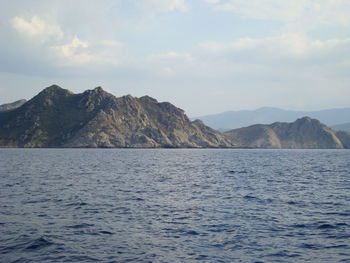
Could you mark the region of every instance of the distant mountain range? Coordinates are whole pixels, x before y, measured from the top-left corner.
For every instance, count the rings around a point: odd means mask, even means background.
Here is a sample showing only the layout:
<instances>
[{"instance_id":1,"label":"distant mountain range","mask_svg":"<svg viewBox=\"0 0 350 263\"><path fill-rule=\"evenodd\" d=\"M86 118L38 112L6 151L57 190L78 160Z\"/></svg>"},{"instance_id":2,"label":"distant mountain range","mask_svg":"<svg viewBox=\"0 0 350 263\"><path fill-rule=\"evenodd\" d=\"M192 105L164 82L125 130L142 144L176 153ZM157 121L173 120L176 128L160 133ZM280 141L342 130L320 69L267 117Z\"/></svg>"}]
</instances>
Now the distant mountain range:
<instances>
[{"instance_id":1,"label":"distant mountain range","mask_svg":"<svg viewBox=\"0 0 350 263\"><path fill-rule=\"evenodd\" d=\"M332 129L340 131L350 131L350 122L348 123L340 124L332 126Z\"/></svg>"},{"instance_id":2,"label":"distant mountain range","mask_svg":"<svg viewBox=\"0 0 350 263\"><path fill-rule=\"evenodd\" d=\"M350 133L341 131L337 132L315 119L311 119L310 117L303 117L291 123L286 123L278 122L268 125L258 124L247 127L231 130L224 133L231 141L238 143L237 147L248 148L272 148L295 149L330 149L337 148L335 149L350 148Z\"/></svg>"},{"instance_id":3,"label":"distant mountain range","mask_svg":"<svg viewBox=\"0 0 350 263\"><path fill-rule=\"evenodd\" d=\"M101 148L330 148L334 149L345 148L350 148L350 133L343 131L335 131L317 120L306 117L301 118L291 123L277 122L270 125L262 124L253 125L245 128L235 129L222 133L207 126L200 120L190 121L183 111L168 102L159 102L155 99L148 96L137 98L129 95L118 98L98 87L79 94L75 94L56 85L52 85L27 102L16 103L0 112L0 147L65 147L74 148L78 147Z\"/></svg>"},{"instance_id":4,"label":"distant mountain range","mask_svg":"<svg viewBox=\"0 0 350 263\"><path fill-rule=\"evenodd\" d=\"M264 107L256 110L229 111L218 114L202 116L195 118L202 120L207 125L215 129L222 131L249 126L255 124L269 124L275 122L291 122L297 119L306 116L320 120L323 123L329 126L334 126L335 129L339 129L337 125L348 123L350 122L350 108L332 109L317 111L296 111L279 109L279 108Z\"/></svg>"}]
</instances>

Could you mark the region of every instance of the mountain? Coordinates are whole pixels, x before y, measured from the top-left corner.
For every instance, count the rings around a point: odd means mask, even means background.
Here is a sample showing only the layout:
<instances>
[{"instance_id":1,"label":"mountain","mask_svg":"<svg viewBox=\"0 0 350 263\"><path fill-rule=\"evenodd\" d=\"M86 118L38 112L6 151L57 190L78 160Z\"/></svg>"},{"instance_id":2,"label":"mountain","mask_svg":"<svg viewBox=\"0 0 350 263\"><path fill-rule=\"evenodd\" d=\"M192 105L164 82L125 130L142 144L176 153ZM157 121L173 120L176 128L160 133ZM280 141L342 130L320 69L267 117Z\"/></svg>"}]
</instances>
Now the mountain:
<instances>
[{"instance_id":1,"label":"mountain","mask_svg":"<svg viewBox=\"0 0 350 263\"><path fill-rule=\"evenodd\" d=\"M56 85L53 85L45 89L32 99L25 103L20 107L10 111L0 112L0 146L7 147L145 147L231 147L232 143L222 134L206 126L200 121L191 122L182 110L167 102L160 103L156 100L147 96L136 98L129 95L118 98L98 87L80 94L75 94Z\"/></svg>"},{"instance_id":2,"label":"mountain","mask_svg":"<svg viewBox=\"0 0 350 263\"><path fill-rule=\"evenodd\" d=\"M349 131L350 133L350 121L349 123L345 123L332 126L332 129L339 131Z\"/></svg>"},{"instance_id":3,"label":"mountain","mask_svg":"<svg viewBox=\"0 0 350 263\"><path fill-rule=\"evenodd\" d=\"M12 103L4 104L0 105L0 112L2 111L6 111L15 109L22 106L27 101L24 99L20 100L19 100Z\"/></svg>"},{"instance_id":4,"label":"mountain","mask_svg":"<svg viewBox=\"0 0 350 263\"><path fill-rule=\"evenodd\" d=\"M207 125L217 130L226 131L231 129L245 127L258 123L263 124L267 124L275 122L291 122L304 116L308 116L319 120L327 125L331 126L339 124L350 122L350 108L324 110L320 111L313 111L309 112L305 111L294 111L268 107L264 107L256 110L229 111L218 114L196 117L203 121Z\"/></svg>"},{"instance_id":5,"label":"mountain","mask_svg":"<svg viewBox=\"0 0 350 263\"><path fill-rule=\"evenodd\" d=\"M340 131L336 132L337 137L340 139L344 147L344 148L349 149L350 149L350 132L343 131Z\"/></svg>"},{"instance_id":6,"label":"mountain","mask_svg":"<svg viewBox=\"0 0 350 263\"><path fill-rule=\"evenodd\" d=\"M350 133L342 132L337 132L328 127L317 120L309 117L303 117L291 123L277 122L269 125L259 124L233 130L225 132L225 134L230 140L235 142L237 147L246 148L277 148L296 149L300 148L307 149L319 149L328 148L332 149L349 148L350 144Z\"/></svg>"}]
</instances>

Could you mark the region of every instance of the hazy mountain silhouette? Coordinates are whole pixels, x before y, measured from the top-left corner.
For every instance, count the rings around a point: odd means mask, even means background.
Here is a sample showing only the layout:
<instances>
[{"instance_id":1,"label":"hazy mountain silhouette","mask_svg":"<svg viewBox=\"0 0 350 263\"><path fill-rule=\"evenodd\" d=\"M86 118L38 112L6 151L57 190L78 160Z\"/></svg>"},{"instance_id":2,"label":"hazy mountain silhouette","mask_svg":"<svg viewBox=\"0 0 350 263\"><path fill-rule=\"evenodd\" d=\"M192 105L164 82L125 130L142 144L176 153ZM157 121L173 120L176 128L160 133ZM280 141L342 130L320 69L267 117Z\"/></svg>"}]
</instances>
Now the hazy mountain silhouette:
<instances>
[{"instance_id":1,"label":"hazy mountain silhouette","mask_svg":"<svg viewBox=\"0 0 350 263\"><path fill-rule=\"evenodd\" d=\"M332 129L339 131L350 131L350 121L349 123L345 123L332 126Z\"/></svg>"},{"instance_id":2,"label":"hazy mountain silhouette","mask_svg":"<svg viewBox=\"0 0 350 263\"><path fill-rule=\"evenodd\" d=\"M329 126L350 122L350 108L336 109L332 109L317 111L295 111L269 107L265 107L255 110L228 111L218 114L209 115L198 117L196 118L203 121L207 125L215 129L223 131L231 129L244 127L259 123L260 124L269 124L275 122L291 122L297 119L306 116L317 119Z\"/></svg>"},{"instance_id":3,"label":"hazy mountain silhouette","mask_svg":"<svg viewBox=\"0 0 350 263\"><path fill-rule=\"evenodd\" d=\"M349 148L350 133L344 132L336 132L316 119L312 119L308 117L303 117L291 123L277 122L269 125L259 124L243 128L236 129L225 132L225 135L239 147L244 148L273 148L296 149L320 149L324 148L329 149L334 149Z\"/></svg>"}]
</instances>

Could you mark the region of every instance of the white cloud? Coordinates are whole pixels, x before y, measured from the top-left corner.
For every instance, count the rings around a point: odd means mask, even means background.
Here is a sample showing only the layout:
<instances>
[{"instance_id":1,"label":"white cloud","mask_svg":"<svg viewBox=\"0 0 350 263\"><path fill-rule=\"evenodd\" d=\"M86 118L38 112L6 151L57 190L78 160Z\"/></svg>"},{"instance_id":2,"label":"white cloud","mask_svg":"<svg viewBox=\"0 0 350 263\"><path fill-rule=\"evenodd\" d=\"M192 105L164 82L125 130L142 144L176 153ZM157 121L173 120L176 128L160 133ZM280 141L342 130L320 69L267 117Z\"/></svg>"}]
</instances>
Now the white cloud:
<instances>
[{"instance_id":1,"label":"white cloud","mask_svg":"<svg viewBox=\"0 0 350 263\"><path fill-rule=\"evenodd\" d=\"M216 4L220 2L220 0L204 0L205 2L213 4Z\"/></svg>"},{"instance_id":2,"label":"white cloud","mask_svg":"<svg viewBox=\"0 0 350 263\"><path fill-rule=\"evenodd\" d=\"M174 11L186 12L188 9L185 3L185 0L136 0L136 4L138 7L143 9L152 14Z\"/></svg>"},{"instance_id":3,"label":"white cloud","mask_svg":"<svg viewBox=\"0 0 350 263\"><path fill-rule=\"evenodd\" d=\"M91 62L96 59L96 57L85 50L90 46L87 42L80 40L76 35L69 44L61 45L57 46L53 46L50 48L60 56L68 60L68 62L69 62L73 64L85 64Z\"/></svg>"},{"instance_id":4,"label":"white cloud","mask_svg":"<svg viewBox=\"0 0 350 263\"><path fill-rule=\"evenodd\" d=\"M124 46L124 44L122 42L113 40L101 40L99 43L104 46L109 47L117 47L119 48Z\"/></svg>"},{"instance_id":5,"label":"white cloud","mask_svg":"<svg viewBox=\"0 0 350 263\"><path fill-rule=\"evenodd\" d=\"M248 0L232 0L222 3L216 6L216 10L228 11L239 14L244 17L258 19L266 19L288 21L296 18L300 15L307 0Z\"/></svg>"},{"instance_id":6,"label":"white cloud","mask_svg":"<svg viewBox=\"0 0 350 263\"><path fill-rule=\"evenodd\" d=\"M63 66L76 66L87 65L93 63L101 65L114 65L119 63L120 50L124 45L122 42L114 40L102 40L92 41L92 44L79 38L76 36L71 36L67 33L65 34L58 25L48 23L38 16L34 16L28 21L18 16L11 19L11 26L24 37L37 42L34 46L32 41L28 47L31 51L36 53L35 49L40 49L40 53L45 57L45 61L53 60L53 64Z\"/></svg>"},{"instance_id":7,"label":"white cloud","mask_svg":"<svg viewBox=\"0 0 350 263\"><path fill-rule=\"evenodd\" d=\"M215 5L215 10L229 11L247 18L267 20L276 20L288 23L288 28L292 29L295 28L300 30L304 27L307 29L312 29L321 25L333 25L350 26L350 1L346 0L248 0L228 0L225 2L220 2Z\"/></svg>"},{"instance_id":8,"label":"white cloud","mask_svg":"<svg viewBox=\"0 0 350 263\"><path fill-rule=\"evenodd\" d=\"M335 61L341 58L337 55L350 50L350 39L335 39L322 41L318 40L313 40L302 34L295 34L284 34L276 37L256 38L243 38L230 42L219 42L213 41L201 43L199 46L200 49L210 55L227 60L231 60L237 63L246 64L244 63L264 64L268 66L271 61L280 61L281 66L288 67L288 62L296 61L301 62L305 66L309 65L312 61L316 64L320 62L320 60ZM350 56L344 56L343 59L350 59Z\"/></svg>"},{"instance_id":9,"label":"white cloud","mask_svg":"<svg viewBox=\"0 0 350 263\"><path fill-rule=\"evenodd\" d=\"M86 3L82 9L66 7L82 5L84 0L70 2L66 0L48 1L40 0L20 2L14 1L17 7L10 11L4 7L1 11L0 23L6 30L0 35L1 57L0 70L32 76L36 78L51 77L56 81L80 78L74 85L86 89L86 79L97 84L107 82L118 88L117 94L129 93L141 95L148 94L158 98L172 101L187 110L207 112L223 111L232 108L252 108L264 105L306 107L346 106L349 102L350 39L347 32L350 16L350 0L201 0L194 3L186 0L124 0L93 1ZM236 17L227 18L228 23L213 34L204 27L194 37L195 27L187 27L191 20L200 18L208 22L222 22L220 11L210 15L199 8L194 16L186 15L186 24L181 21L183 15L174 12L185 12L191 7L198 6L198 2L211 8L228 11L246 18L280 21L271 27L269 22L261 31L248 29L262 21L248 21L246 32L244 23L235 25ZM319 27L328 32L315 32L313 40L308 31ZM207 41L194 48L195 43L213 37L213 41ZM201 100L194 104L192 99L202 94ZM317 34L321 39L334 38L329 40L315 40ZM114 36L120 37L124 42L117 41ZM41 3L30 9L37 1ZM329 24L336 27L321 27ZM9 20L12 24L6 27ZM12 77L15 84L17 78Z\"/></svg>"},{"instance_id":10,"label":"white cloud","mask_svg":"<svg viewBox=\"0 0 350 263\"><path fill-rule=\"evenodd\" d=\"M22 18L22 17L17 16L12 19L12 26L20 33L27 36L35 38L38 38L42 40L46 40L50 38L54 38L54 39L58 40L62 39L64 35L62 31L58 25L50 24L46 22L37 16L34 16L28 21Z\"/></svg>"}]
</instances>

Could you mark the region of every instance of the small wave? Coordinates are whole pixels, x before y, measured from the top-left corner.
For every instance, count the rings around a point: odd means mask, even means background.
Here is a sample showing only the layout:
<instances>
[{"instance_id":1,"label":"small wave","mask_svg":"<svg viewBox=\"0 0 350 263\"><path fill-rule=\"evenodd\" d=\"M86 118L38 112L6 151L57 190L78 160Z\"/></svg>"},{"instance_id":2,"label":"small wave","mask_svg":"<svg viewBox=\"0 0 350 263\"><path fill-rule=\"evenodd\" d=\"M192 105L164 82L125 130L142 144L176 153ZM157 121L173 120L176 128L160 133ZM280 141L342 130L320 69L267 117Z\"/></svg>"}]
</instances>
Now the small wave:
<instances>
[{"instance_id":1,"label":"small wave","mask_svg":"<svg viewBox=\"0 0 350 263\"><path fill-rule=\"evenodd\" d=\"M329 215L333 215L346 216L350 216L350 212L329 212L324 214Z\"/></svg>"},{"instance_id":2,"label":"small wave","mask_svg":"<svg viewBox=\"0 0 350 263\"><path fill-rule=\"evenodd\" d=\"M29 244L25 248L25 250L36 250L40 249L53 245L54 243L49 241L43 237L39 237L41 238L36 239Z\"/></svg>"},{"instance_id":3,"label":"small wave","mask_svg":"<svg viewBox=\"0 0 350 263\"><path fill-rule=\"evenodd\" d=\"M332 172L332 170L327 169L323 169L323 168L319 170L316 172L323 173L328 172Z\"/></svg>"},{"instance_id":4,"label":"small wave","mask_svg":"<svg viewBox=\"0 0 350 263\"><path fill-rule=\"evenodd\" d=\"M42 199L32 200L26 200L21 202L24 204L28 204L43 203L48 202L51 200L46 198L40 198Z\"/></svg>"},{"instance_id":5,"label":"small wave","mask_svg":"<svg viewBox=\"0 0 350 263\"><path fill-rule=\"evenodd\" d=\"M326 246L325 248L329 249L340 248L347 248L350 246L346 245L335 245L331 246Z\"/></svg>"},{"instance_id":6,"label":"small wave","mask_svg":"<svg viewBox=\"0 0 350 263\"><path fill-rule=\"evenodd\" d=\"M99 259L87 256L71 256L65 261L68 262L95 262L99 261Z\"/></svg>"},{"instance_id":7,"label":"small wave","mask_svg":"<svg viewBox=\"0 0 350 263\"><path fill-rule=\"evenodd\" d=\"M114 233L107 231L103 230L99 232L102 234L113 235Z\"/></svg>"},{"instance_id":8,"label":"small wave","mask_svg":"<svg viewBox=\"0 0 350 263\"><path fill-rule=\"evenodd\" d=\"M200 234L196 231L192 230L188 231L185 233L188 235L198 235Z\"/></svg>"},{"instance_id":9,"label":"small wave","mask_svg":"<svg viewBox=\"0 0 350 263\"><path fill-rule=\"evenodd\" d=\"M45 248L54 244L54 242L52 242L43 237L40 237L35 239L31 239L27 236L21 236L17 238L16 238L13 243L5 247L0 247L0 254L15 253L17 253L14 251L30 251L39 250Z\"/></svg>"},{"instance_id":10,"label":"small wave","mask_svg":"<svg viewBox=\"0 0 350 263\"><path fill-rule=\"evenodd\" d=\"M81 223L83 224L78 224L65 227L67 228L76 229L85 228L90 227L95 225L93 224Z\"/></svg>"},{"instance_id":11,"label":"small wave","mask_svg":"<svg viewBox=\"0 0 350 263\"><path fill-rule=\"evenodd\" d=\"M256 197L251 195L246 195L242 198L250 200L251 199L260 199Z\"/></svg>"},{"instance_id":12,"label":"small wave","mask_svg":"<svg viewBox=\"0 0 350 263\"><path fill-rule=\"evenodd\" d=\"M233 170L229 170L228 173L231 174L246 174L249 173L245 170L237 171Z\"/></svg>"},{"instance_id":13,"label":"small wave","mask_svg":"<svg viewBox=\"0 0 350 263\"><path fill-rule=\"evenodd\" d=\"M300 255L295 253L291 253L285 250L281 250L283 251L279 251L279 252L267 255L267 256L274 257L285 257L290 258L299 257Z\"/></svg>"},{"instance_id":14,"label":"small wave","mask_svg":"<svg viewBox=\"0 0 350 263\"><path fill-rule=\"evenodd\" d=\"M316 244L311 244L305 243L301 245L300 248L315 250L319 250L323 248L321 247L320 246Z\"/></svg>"},{"instance_id":15,"label":"small wave","mask_svg":"<svg viewBox=\"0 0 350 263\"><path fill-rule=\"evenodd\" d=\"M84 202L71 202L73 203L69 203L65 205L69 207L73 207L78 206L76 207L85 206L89 204L85 202Z\"/></svg>"},{"instance_id":16,"label":"small wave","mask_svg":"<svg viewBox=\"0 0 350 263\"><path fill-rule=\"evenodd\" d=\"M305 224L296 224L291 226L294 228L306 228L309 226Z\"/></svg>"},{"instance_id":17,"label":"small wave","mask_svg":"<svg viewBox=\"0 0 350 263\"><path fill-rule=\"evenodd\" d=\"M320 225L316 228L321 229L331 229L336 228L336 226L329 224L324 224Z\"/></svg>"}]
</instances>

